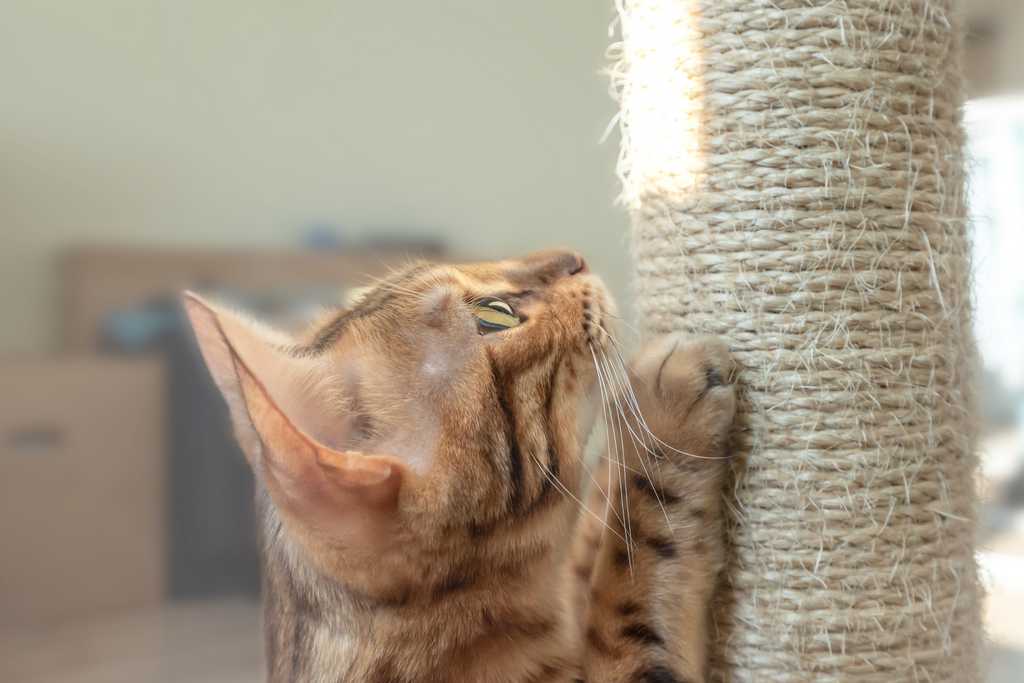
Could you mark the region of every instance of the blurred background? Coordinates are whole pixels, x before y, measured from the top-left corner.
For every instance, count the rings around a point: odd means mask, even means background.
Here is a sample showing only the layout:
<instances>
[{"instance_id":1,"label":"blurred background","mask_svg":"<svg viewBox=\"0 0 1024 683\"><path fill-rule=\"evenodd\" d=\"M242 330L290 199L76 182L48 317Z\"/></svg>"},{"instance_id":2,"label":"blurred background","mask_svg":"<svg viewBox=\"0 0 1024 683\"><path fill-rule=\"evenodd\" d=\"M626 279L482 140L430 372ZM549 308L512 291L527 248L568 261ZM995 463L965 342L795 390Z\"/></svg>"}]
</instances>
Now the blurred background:
<instances>
[{"instance_id":1,"label":"blurred background","mask_svg":"<svg viewBox=\"0 0 1024 683\"><path fill-rule=\"evenodd\" d=\"M494 259L559 245L579 249L623 303L629 300L628 218L615 204L618 139L603 69L615 8L603 0L524 0L502 3L432 0L363 3L331 0L0 0L0 459L0 683L228 682L263 679L251 476L227 429L226 412L204 369L175 301L182 288L198 288L287 327L301 326L321 305L336 305L399 258ZM972 0L968 74L972 99L967 109L976 237L978 338L983 354L985 550L981 555L991 593L987 626L994 640L991 681L1024 681L1024 272L1017 262L1024 256L1024 4L1018 0Z\"/></svg>"}]
</instances>

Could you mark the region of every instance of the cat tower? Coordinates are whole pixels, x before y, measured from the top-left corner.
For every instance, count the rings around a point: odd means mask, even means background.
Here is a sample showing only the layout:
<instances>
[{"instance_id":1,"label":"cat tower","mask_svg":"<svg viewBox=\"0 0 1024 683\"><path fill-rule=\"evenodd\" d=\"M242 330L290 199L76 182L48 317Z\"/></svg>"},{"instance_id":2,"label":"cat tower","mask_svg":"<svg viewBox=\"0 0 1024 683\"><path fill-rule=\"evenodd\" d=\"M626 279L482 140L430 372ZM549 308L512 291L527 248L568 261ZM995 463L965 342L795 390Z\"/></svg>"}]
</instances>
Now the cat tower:
<instances>
[{"instance_id":1,"label":"cat tower","mask_svg":"<svg viewBox=\"0 0 1024 683\"><path fill-rule=\"evenodd\" d=\"M622 41L611 79L621 106L623 198L631 213L639 311L645 335L679 329L721 336L731 348L741 403L729 497L731 555L717 606L713 679L724 681L966 682L980 680L981 596L974 557L976 518L971 316L960 113L962 28L948 0L620 0Z\"/></svg>"}]
</instances>

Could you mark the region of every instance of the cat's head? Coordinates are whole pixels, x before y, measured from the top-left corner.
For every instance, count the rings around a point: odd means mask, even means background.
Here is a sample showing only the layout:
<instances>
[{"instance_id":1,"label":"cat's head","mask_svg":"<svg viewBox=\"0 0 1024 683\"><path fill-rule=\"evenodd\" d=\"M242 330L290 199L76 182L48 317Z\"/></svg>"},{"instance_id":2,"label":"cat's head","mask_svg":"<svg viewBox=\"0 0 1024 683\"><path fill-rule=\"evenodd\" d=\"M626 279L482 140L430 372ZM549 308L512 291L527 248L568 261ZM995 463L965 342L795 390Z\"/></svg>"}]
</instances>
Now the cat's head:
<instances>
[{"instance_id":1,"label":"cat's head","mask_svg":"<svg viewBox=\"0 0 1024 683\"><path fill-rule=\"evenodd\" d=\"M186 294L185 304L207 365L228 403L237 435L266 497L279 534L325 572L372 589L377 581L431 582L467 557L443 559L444 554L474 538L474 562L487 560L488 534L499 528L520 539L524 546L542 544L544 534L567 534L574 517L569 505L580 477L583 450L600 403L596 359L609 350L608 326L615 309L606 289L576 252L559 248L513 260L469 265L416 264L381 280L354 308L327 317L301 337L289 338Z\"/></svg>"}]
</instances>

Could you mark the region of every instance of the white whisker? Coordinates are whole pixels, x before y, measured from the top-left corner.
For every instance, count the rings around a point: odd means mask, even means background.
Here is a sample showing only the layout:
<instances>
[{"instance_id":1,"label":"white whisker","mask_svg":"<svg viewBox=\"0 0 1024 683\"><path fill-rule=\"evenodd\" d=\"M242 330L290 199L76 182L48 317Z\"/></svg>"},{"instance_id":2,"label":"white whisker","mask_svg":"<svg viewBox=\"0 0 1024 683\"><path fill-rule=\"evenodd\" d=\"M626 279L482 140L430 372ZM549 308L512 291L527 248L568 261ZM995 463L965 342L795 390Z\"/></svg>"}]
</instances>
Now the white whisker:
<instances>
[{"instance_id":1,"label":"white whisker","mask_svg":"<svg viewBox=\"0 0 1024 683\"><path fill-rule=\"evenodd\" d=\"M614 444L611 436L609 416L605 399L604 386L600 376L596 355L594 352L592 344L588 344L595 364L595 369L598 373L598 377L602 400L601 402L606 434L606 447L610 453L614 454ZM606 502L606 507L604 521L606 527L609 513L613 513L628 536L628 531L625 522L619 514L615 511L610 498L612 474L611 467L608 467L608 483L605 496ZM615 462L615 458L608 458L609 462ZM602 540L603 538L604 530L602 530Z\"/></svg>"},{"instance_id":2,"label":"white whisker","mask_svg":"<svg viewBox=\"0 0 1024 683\"><path fill-rule=\"evenodd\" d=\"M582 502L555 476L541 463L531 451L530 453L531 457L540 469L547 479L550 482L566 495L570 497L580 505L585 510L597 519L603 523L605 527L620 539L626 540L603 521L597 514L592 511Z\"/></svg>"},{"instance_id":3,"label":"white whisker","mask_svg":"<svg viewBox=\"0 0 1024 683\"><path fill-rule=\"evenodd\" d=\"M729 456L702 456L677 449L666 443L653 434L640 411L638 403L629 381L622 359L616 352L615 358L619 372L625 379L626 386L628 389L628 404L632 413L636 416L638 423L652 440L652 442L674 452L693 458L711 460L728 459ZM653 455L658 456L651 448Z\"/></svg>"},{"instance_id":4,"label":"white whisker","mask_svg":"<svg viewBox=\"0 0 1024 683\"><path fill-rule=\"evenodd\" d=\"M638 460L651 486L655 487L656 483L652 473L653 468L646 456L650 451L643 436L637 435L630 426L628 417L622 407L619 398L620 392L616 392L615 401L616 409L625 423L638 456ZM627 376L622 368L621 377L614 367L608 367L608 371L615 379L621 390L628 389L627 404L631 398L637 409L630 407L636 415L639 423L641 418L638 405ZM671 533L675 537L671 519L661 499L655 494ZM605 362L607 367L612 365L605 355ZM663 485L659 472L658 484ZM624 381L625 387L621 386ZM646 433L650 434L649 428Z\"/></svg>"},{"instance_id":5,"label":"white whisker","mask_svg":"<svg viewBox=\"0 0 1024 683\"><path fill-rule=\"evenodd\" d=\"M626 452L621 427L617 430L619 415L606 409L606 429L610 427L611 431L611 438L609 442L609 452L615 452L617 459L617 468L623 468L619 476L619 498L622 503L621 515L624 520L623 527L627 538L626 543L628 561L631 575L633 570L633 548L628 500L628 489L625 485L625 458L621 456ZM610 385L606 382L592 345L590 347L602 395L607 400L602 403L607 406L608 400L614 400L615 394ZM610 420L611 415L615 417L615 424Z\"/></svg>"}]
</instances>

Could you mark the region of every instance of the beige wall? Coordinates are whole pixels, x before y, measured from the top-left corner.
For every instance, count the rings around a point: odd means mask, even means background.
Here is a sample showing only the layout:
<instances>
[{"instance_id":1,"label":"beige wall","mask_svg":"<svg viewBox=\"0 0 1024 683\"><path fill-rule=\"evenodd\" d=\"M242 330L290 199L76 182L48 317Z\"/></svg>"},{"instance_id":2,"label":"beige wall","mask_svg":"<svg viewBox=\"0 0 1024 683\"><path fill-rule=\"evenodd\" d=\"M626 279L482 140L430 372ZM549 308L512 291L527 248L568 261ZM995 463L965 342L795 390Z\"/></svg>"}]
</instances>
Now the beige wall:
<instances>
[{"instance_id":1,"label":"beige wall","mask_svg":"<svg viewBox=\"0 0 1024 683\"><path fill-rule=\"evenodd\" d=\"M355 237L380 226L408 226L434 230L459 254L500 257L558 244L579 248L598 272L604 272L620 298L627 294L626 214L614 207L617 136L601 147L596 142L616 111L600 74L613 8L604 0L487 2L475 0L398 0L391 2L300 0L6 0L0 4L0 320L0 353L35 353L53 348L54 256L64 247L81 243L242 246L296 245L311 222L337 223Z\"/></svg>"}]
</instances>

